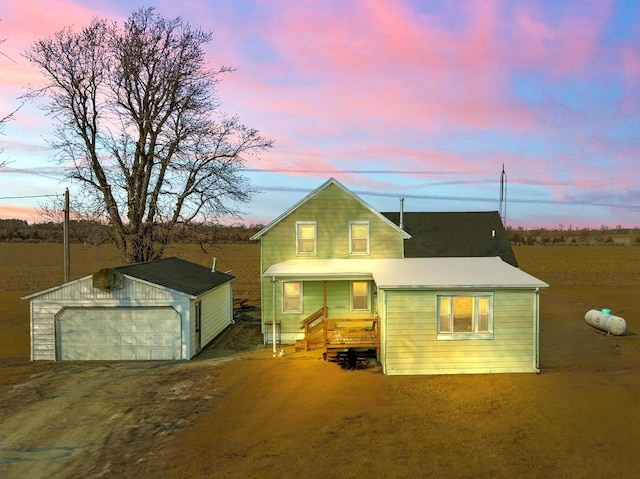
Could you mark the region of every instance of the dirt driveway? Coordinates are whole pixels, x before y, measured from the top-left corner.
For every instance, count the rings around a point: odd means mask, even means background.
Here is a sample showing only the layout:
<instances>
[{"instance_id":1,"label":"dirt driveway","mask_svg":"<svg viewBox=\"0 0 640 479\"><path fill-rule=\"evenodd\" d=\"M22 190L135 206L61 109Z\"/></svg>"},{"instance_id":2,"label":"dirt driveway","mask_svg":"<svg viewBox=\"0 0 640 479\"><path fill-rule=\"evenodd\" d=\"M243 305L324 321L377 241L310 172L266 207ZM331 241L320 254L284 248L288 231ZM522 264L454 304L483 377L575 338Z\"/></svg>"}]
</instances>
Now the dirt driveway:
<instances>
[{"instance_id":1,"label":"dirt driveway","mask_svg":"<svg viewBox=\"0 0 640 479\"><path fill-rule=\"evenodd\" d=\"M110 477L121 465L146 459L153 450L160 450L167 444L175 430L192 424L199 412L208 407L216 393L214 385L216 369L213 364L195 363L148 362L132 363L91 364L56 363L30 366L4 361L0 366L8 369L32 371L27 380L13 386L0 397L0 476L6 478L73 477Z\"/></svg>"}]
</instances>

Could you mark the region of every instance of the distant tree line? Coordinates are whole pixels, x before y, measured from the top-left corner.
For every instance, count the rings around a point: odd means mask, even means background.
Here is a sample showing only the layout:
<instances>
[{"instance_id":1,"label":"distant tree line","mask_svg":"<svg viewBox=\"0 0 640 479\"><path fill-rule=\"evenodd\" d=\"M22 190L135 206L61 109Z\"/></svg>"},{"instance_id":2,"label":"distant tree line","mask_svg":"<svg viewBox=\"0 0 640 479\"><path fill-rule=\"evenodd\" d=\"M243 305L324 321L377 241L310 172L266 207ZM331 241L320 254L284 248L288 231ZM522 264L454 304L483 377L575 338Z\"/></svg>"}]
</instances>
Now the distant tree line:
<instances>
[{"instance_id":1,"label":"distant tree line","mask_svg":"<svg viewBox=\"0 0 640 479\"><path fill-rule=\"evenodd\" d=\"M605 227L576 229L552 228L527 229L520 227L507 227L508 239L512 245L571 246L586 245L635 245L640 246L640 228ZM17 219L0 219L0 242L63 243L63 225L58 221L54 221L30 224L26 221ZM254 225L235 224L233 225L201 225L196 227L199 242L212 245L223 243L251 243L250 238L265 226L260 224ZM101 244L112 243L108 227L102 223L86 220L71 220L69 234L71 243ZM178 229L168 243L194 243L193 235L181 235Z\"/></svg>"},{"instance_id":2,"label":"distant tree line","mask_svg":"<svg viewBox=\"0 0 640 479\"><path fill-rule=\"evenodd\" d=\"M571 227L566 228L561 225L557 228L540 228L530 229L507 227L507 232L509 240L512 245L570 246L587 245L605 245L609 246L640 245L640 228L624 228L620 226L613 228L602 226L598 228L587 228L575 229Z\"/></svg>"},{"instance_id":3,"label":"distant tree line","mask_svg":"<svg viewBox=\"0 0 640 479\"><path fill-rule=\"evenodd\" d=\"M17 219L0 219L0 242L56 243L63 243L63 225L58 222L47 222L30 224L26 221ZM251 225L237 224L232 225L198 226L197 230L200 241L208 244L233 243L249 243L252 236L261 229L264 225ZM72 221L69 226L69 235L71 243L103 244L112 242L109 233L108 226L94 221ZM187 237L180 235L177 230L175 236L170 242L175 243L191 242L192 236Z\"/></svg>"}]
</instances>

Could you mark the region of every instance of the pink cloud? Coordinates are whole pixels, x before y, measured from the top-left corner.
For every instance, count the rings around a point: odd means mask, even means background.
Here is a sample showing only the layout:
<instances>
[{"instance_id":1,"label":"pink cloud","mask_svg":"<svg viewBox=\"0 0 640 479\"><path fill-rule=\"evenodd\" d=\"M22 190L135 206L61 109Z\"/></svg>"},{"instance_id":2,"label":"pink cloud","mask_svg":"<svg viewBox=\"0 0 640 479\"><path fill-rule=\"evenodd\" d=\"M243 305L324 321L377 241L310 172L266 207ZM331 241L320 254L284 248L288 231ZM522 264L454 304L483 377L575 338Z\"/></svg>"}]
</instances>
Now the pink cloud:
<instances>
[{"instance_id":1,"label":"pink cloud","mask_svg":"<svg viewBox=\"0 0 640 479\"><path fill-rule=\"evenodd\" d=\"M640 55L636 49L627 48L622 51L622 56L623 68L627 79L630 83L637 84L640 79Z\"/></svg>"},{"instance_id":2,"label":"pink cloud","mask_svg":"<svg viewBox=\"0 0 640 479\"><path fill-rule=\"evenodd\" d=\"M308 3L283 4L255 26L278 58L274 63L264 62L265 76L282 77L282 86L271 83L251 83L248 77L259 78L252 72L244 72L230 79L236 86L224 85L228 91L249 92L247 100L255 96L271 105L279 114L305 118L312 123L322 123L325 130L316 130L318 138L330 136L347 127L374 132L382 128L402 128L409 122L424 132L439 132L449 121L479 130L496 128L528 130L539 127L536 117L539 113L513 101L508 83L517 70L537 68L555 74L586 71L596 48L595 44L609 11L609 7L587 6L591 17L567 10L558 9L558 18L550 20L531 7L514 7L514 13L505 2L469 2L454 13L462 19L456 28L439 23L441 18L435 14L417 14L401 3L385 4L363 1L340 6L340 11L332 11L330 4L321 10ZM384 115L384 126L370 120ZM298 123L290 125L293 130L310 126Z\"/></svg>"},{"instance_id":3,"label":"pink cloud","mask_svg":"<svg viewBox=\"0 0 640 479\"><path fill-rule=\"evenodd\" d=\"M0 204L0 218L7 219L18 219L30 222L38 222L38 212L35 208L29 207L23 207L12 205Z\"/></svg>"}]
</instances>

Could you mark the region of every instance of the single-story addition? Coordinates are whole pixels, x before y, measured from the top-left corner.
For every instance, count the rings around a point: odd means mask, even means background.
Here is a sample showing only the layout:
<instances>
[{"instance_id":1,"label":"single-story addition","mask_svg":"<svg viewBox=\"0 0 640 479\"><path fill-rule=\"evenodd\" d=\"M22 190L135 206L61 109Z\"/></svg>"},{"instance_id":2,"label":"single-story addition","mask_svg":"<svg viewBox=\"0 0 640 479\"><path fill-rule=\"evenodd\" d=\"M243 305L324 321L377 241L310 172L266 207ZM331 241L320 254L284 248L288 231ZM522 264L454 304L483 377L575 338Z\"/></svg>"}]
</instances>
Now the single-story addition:
<instances>
[{"instance_id":1,"label":"single-story addition","mask_svg":"<svg viewBox=\"0 0 640 479\"><path fill-rule=\"evenodd\" d=\"M361 341L375 345L379 341L379 357L384 373L393 375L519 372L539 372L539 290L548 284L495 257L448 257L444 258L364 259L355 261L348 259L288 260L271 266L262 275L271 279L274 289L279 283L298 282L304 285L305 291L322 291L324 283L324 293L313 295L320 300L310 308L320 307L323 312L337 307L327 307L327 291L336 291L340 285L367 282L373 284L372 310L376 311L373 330L359 329L354 333L345 314L344 320L336 319L330 323L342 323L342 327L332 327L327 340L327 347L341 348L362 346ZM364 323L363 318L358 318L357 324Z\"/></svg>"},{"instance_id":2,"label":"single-story addition","mask_svg":"<svg viewBox=\"0 0 640 479\"><path fill-rule=\"evenodd\" d=\"M177 258L172 258L111 268L23 297L30 301L31 360L189 360L233 322L232 283L235 278L231 275Z\"/></svg>"}]
</instances>

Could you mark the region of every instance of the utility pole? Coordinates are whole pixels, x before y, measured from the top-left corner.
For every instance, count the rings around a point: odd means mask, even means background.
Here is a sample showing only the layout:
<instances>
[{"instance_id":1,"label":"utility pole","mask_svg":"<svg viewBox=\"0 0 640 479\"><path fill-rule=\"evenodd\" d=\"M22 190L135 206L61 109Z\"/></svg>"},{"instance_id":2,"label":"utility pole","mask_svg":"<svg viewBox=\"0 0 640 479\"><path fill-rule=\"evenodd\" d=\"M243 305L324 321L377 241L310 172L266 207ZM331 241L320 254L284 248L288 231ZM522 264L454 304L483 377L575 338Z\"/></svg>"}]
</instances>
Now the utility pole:
<instances>
[{"instance_id":1,"label":"utility pole","mask_svg":"<svg viewBox=\"0 0 640 479\"><path fill-rule=\"evenodd\" d=\"M502 172L500 178L500 191L499 208L499 212L502 222L506 228L506 224L507 218L506 220L507 186L507 176L504 167L504 163L502 166Z\"/></svg>"},{"instance_id":2,"label":"utility pole","mask_svg":"<svg viewBox=\"0 0 640 479\"><path fill-rule=\"evenodd\" d=\"M64 281L68 282L70 278L70 256L69 233L69 192L68 187L65 191L64 214L64 221L63 230L64 240L63 238L64 246Z\"/></svg>"}]
</instances>

